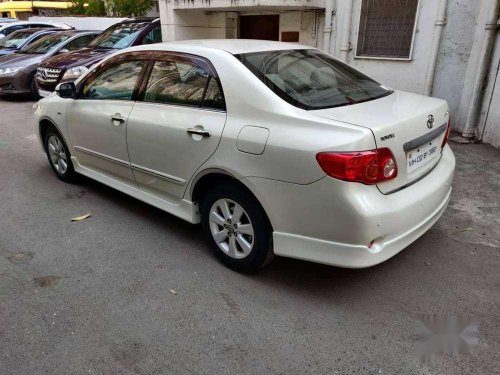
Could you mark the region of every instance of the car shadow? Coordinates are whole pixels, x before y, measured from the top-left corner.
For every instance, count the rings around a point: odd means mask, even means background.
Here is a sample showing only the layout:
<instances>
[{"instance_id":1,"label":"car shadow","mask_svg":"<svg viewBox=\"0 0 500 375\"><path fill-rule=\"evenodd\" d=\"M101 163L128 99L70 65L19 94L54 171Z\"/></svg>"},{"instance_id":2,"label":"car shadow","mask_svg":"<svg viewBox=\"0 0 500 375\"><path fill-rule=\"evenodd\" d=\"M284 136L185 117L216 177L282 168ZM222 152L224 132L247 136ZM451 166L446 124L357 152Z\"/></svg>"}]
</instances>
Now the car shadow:
<instances>
[{"instance_id":1,"label":"car shadow","mask_svg":"<svg viewBox=\"0 0 500 375\"><path fill-rule=\"evenodd\" d=\"M80 175L78 184L89 191L103 199L127 209L130 213L138 217L138 219L146 223L152 227L161 230L167 230L181 236L186 236L191 241L195 240L203 244L203 238L199 235L202 227L190 223L164 211L97 181L91 179Z\"/></svg>"},{"instance_id":2,"label":"car shadow","mask_svg":"<svg viewBox=\"0 0 500 375\"><path fill-rule=\"evenodd\" d=\"M17 95L11 94L3 94L1 95L0 96L0 100L7 102L33 102L33 103L38 101L39 100L34 98L29 94L15 94Z\"/></svg>"},{"instance_id":3,"label":"car shadow","mask_svg":"<svg viewBox=\"0 0 500 375\"><path fill-rule=\"evenodd\" d=\"M392 273L396 269L403 269L405 265L405 258L409 256L406 252L412 249L407 249L394 257L379 265L363 269L350 269L324 265L316 263L277 256L268 266L256 273L250 274L240 274L239 277L250 278L254 282L277 285L281 284L285 287L309 293L313 290L330 290L345 287L351 288L358 286L362 288L371 280L377 278L379 282ZM80 185L96 195L125 209L152 228L173 233L177 236L185 238L189 243L199 249L205 249L208 256L212 257L213 262L219 262L216 258L212 256L210 248L201 234L201 225L193 225L170 214L101 183L82 176ZM225 267L221 263L219 267Z\"/></svg>"}]
</instances>

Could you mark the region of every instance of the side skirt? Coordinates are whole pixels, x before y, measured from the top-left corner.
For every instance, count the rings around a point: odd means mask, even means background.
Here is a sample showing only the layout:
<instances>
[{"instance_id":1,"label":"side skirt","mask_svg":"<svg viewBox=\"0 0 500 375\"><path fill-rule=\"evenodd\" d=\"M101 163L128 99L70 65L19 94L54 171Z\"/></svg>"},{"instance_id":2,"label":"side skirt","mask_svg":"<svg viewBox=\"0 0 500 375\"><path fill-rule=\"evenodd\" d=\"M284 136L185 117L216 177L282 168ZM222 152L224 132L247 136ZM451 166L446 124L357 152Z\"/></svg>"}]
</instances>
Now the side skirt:
<instances>
[{"instance_id":1,"label":"side skirt","mask_svg":"<svg viewBox=\"0 0 500 375\"><path fill-rule=\"evenodd\" d=\"M117 190L162 210L180 218L193 224L198 224L200 221L196 206L190 201L183 199L177 205L156 197L137 188L115 180L103 174L82 166L78 162L76 158L72 156L71 159L76 172L109 186Z\"/></svg>"}]
</instances>

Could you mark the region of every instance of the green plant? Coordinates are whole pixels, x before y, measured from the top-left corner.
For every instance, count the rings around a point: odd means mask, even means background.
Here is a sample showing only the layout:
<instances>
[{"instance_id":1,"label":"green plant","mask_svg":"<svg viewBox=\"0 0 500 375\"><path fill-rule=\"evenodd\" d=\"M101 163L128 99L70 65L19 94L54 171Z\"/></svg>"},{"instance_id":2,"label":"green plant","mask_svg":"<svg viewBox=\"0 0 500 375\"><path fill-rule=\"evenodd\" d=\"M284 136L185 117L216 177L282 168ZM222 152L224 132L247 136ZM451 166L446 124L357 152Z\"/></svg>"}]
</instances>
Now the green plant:
<instances>
[{"instance_id":1,"label":"green plant","mask_svg":"<svg viewBox=\"0 0 500 375\"><path fill-rule=\"evenodd\" d=\"M88 5L85 10L85 15L90 16L104 16L107 14L104 2L103 0L88 0Z\"/></svg>"},{"instance_id":2,"label":"green plant","mask_svg":"<svg viewBox=\"0 0 500 375\"><path fill-rule=\"evenodd\" d=\"M110 0L112 10L115 15L124 17L135 16L135 17L142 16L151 8L152 4L152 0Z\"/></svg>"},{"instance_id":3,"label":"green plant","mask_svg":"<svg viewBox=\"0 0 500 375\"><path fill-rule=\"evenodd\" d=\"M70 14L77 15L84 15L85 13L85 0L72 0L72 6L69 10Z\"/></svg>"}]
</instances>

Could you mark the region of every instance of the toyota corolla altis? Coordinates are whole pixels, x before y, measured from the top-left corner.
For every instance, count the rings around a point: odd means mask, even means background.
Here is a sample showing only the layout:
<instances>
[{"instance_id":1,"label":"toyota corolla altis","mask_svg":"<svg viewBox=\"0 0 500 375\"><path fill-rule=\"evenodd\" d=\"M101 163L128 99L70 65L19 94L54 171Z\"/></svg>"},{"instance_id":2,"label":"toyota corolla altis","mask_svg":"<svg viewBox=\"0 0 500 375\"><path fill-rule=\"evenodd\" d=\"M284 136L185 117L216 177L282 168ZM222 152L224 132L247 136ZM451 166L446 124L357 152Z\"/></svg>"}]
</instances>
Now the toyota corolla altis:
<instances>
[{"instance_id":1,"label":"toyota corolla altis","mask_svg":"<svg viewBox=\"0 0 500 375\"><path fill-rule=\"evenodd\" d=\"M327 54L311 47L288 43L236 40L199 40L135 47L111 55L75 82L59 84L57 93L40 101L36 109L37 131L52 168L61 181L72 181L81 173L190 222L201 224L216 255L229 267L242 271L252 271L263 267L275 254L338 266L358 268L375 265L395 255L427 231L441 216L450 199L455 160L447 141L450 125L447 103L442 100L390 89Z\"/></svg>"}]
</instances>

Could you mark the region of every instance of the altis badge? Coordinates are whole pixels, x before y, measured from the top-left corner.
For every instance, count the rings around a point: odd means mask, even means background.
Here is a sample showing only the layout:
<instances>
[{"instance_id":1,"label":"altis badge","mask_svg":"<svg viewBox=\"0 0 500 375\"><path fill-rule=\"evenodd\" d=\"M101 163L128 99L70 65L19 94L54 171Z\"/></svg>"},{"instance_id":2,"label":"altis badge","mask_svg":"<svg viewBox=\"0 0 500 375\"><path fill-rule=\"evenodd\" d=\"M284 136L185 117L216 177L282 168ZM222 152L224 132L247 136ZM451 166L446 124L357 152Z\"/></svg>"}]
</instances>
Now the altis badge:
<instances>
[{"instance_id":1,"label":"altis badge","mask_svg":"<svg viewBox=\"0 0 500 375\"><path fill-rule=\"evenodd\" d=\"M390 139L395 138L395 134L393 133L386 135L381 137L381 139L380 137L381 141L384 141Z\"/></svg>"}]
</instances>

